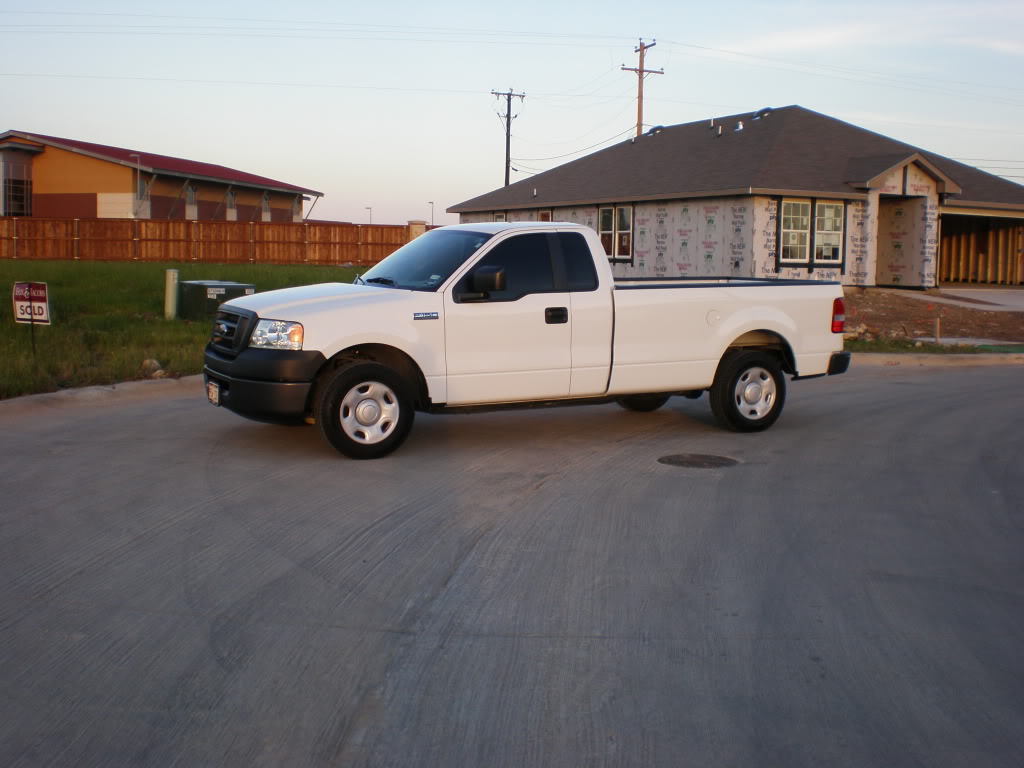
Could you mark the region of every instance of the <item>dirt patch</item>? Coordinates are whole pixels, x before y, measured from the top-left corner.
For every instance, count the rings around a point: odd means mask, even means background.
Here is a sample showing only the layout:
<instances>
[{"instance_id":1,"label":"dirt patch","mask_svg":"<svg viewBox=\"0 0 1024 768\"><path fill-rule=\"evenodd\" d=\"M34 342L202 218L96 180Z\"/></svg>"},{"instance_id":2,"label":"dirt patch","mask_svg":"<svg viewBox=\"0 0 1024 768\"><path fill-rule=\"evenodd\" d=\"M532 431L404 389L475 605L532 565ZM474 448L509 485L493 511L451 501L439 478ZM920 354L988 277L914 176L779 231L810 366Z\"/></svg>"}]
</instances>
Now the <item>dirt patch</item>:
<instances>
[{"instance_id":1,"label":"dirt patch","mask_svg":"<svg viewBox=\"0 0 1024 768\"><path fill-rule=\"evenodd\" d=\"M936 318L940 318L942 337L965 337L1012 341L1024 341L1024 312L1000 312L985 310L980 304L978 309L949 305L904 295L898 292L868 288L845 288L847 328L853 331L863 325L867 334L882 338L910 338L930 337L934 334Z\"/></svg>"}]
</instances>

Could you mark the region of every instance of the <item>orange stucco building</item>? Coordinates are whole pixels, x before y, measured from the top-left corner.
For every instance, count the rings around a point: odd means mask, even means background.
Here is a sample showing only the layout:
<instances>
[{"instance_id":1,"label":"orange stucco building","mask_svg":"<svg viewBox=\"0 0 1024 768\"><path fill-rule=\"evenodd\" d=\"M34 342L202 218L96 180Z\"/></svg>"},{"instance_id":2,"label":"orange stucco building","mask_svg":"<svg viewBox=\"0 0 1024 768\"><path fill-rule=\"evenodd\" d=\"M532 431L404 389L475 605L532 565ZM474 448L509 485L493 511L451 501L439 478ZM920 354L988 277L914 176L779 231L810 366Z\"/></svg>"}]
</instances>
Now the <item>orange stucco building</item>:
<instances>
[{"instance_id":1,"label":"orange stucco building","mask_svg":"<svg viewBox=\"0 0 1024 768\"><path fill-rule=\"evenodd\" d=\"M24 216L66 218L126 218L243 221L302 221L304 201L322 196L321 192L222 166L123 148L11 130L0 134L0 216Z\"/></svg>"}]
</instances>

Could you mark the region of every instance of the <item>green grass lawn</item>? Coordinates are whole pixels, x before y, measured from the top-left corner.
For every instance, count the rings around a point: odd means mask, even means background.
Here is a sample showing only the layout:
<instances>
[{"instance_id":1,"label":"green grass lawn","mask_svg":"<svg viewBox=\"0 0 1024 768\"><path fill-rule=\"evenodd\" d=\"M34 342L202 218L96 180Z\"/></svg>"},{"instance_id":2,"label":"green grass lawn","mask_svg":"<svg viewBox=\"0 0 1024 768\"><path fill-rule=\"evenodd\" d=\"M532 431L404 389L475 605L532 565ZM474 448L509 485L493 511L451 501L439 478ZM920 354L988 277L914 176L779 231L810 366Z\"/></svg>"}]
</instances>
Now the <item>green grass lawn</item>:
<instances>
[{"instance_id":1,"label":"green grass lawn","mask_svg":"<svg viewBox=\"0 0 1024 768\"><path fill-rule=\"evenodd\" d=\"M847 340L844 345L846 350L854 352L955 354L1010 353L1019 353L1024 352L1024 346L1018 345L973 345L939 344L932 342L920 340L898 339L876 339L872 341L854 340ZM916 343L922 344L919 348Z\"/></svg>"},{"instance_id":2,"label":"green grass lawn","mask_svg":"<svg viewBox=\"0 0 1024 768\"><path fill-rule=\"evenodd\" d=\"M201 372L203 348L210 333L209 321L163 320L164 273L167 268L179 269L179 280L223 280L252 283L258 291L323 282L351 282L357 270L351 267L313 266L233 265L0 260L0 285L6 286L7 300L0 302L0 360L0 398L98 384L106 384L142 378L141 365L145 359L157 359L169 375L176 376ZM16 281L32 281L48 283L52 325L35 327L36 353L33 358L29 325L14 324L11 292Z\"/></svg>"}]
</instances>

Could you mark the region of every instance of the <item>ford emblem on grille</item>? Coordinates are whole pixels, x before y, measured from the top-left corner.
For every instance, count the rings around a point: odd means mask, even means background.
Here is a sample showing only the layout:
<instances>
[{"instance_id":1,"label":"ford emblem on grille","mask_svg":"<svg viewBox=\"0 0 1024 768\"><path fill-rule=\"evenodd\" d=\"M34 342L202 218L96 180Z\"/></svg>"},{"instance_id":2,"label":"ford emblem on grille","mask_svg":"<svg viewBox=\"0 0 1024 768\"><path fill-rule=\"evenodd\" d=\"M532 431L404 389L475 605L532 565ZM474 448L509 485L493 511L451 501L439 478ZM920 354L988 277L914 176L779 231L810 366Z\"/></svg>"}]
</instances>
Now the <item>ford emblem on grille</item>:
<instances>
[{"instance_id":1,"label":"ford emblem on grille","mask_svg":"<svg viewBox=\"0 0 1024 768\"><path fill-rule=\"evenodd\" d=\"M223 322L218 322L215 326L215 334L219 336L225 336L228 331L227 325Z\"/></svg>"}]
</instances>

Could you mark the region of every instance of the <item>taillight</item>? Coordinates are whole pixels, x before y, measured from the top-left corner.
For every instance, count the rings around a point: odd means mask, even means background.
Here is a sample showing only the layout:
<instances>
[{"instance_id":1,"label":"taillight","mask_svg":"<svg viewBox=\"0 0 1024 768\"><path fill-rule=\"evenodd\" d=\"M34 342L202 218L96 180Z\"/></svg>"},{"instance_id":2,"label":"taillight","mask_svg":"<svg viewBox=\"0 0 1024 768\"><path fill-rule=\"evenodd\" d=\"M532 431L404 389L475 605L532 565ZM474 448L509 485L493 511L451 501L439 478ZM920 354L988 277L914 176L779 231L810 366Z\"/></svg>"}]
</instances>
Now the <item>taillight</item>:
<instances>
[{"instance_id":1,"label":"taillight","mask_svg":"<svg viewBox=\"0 0 1024 768\"><path fill-rule=\"evenodd\" d=\"M844 299L840 298L836 298L833 303L831 329L832 333L843 333L845 325L845 306Z\"/></svg>"}]
</instances>

